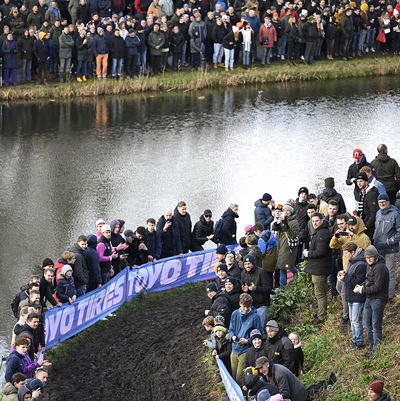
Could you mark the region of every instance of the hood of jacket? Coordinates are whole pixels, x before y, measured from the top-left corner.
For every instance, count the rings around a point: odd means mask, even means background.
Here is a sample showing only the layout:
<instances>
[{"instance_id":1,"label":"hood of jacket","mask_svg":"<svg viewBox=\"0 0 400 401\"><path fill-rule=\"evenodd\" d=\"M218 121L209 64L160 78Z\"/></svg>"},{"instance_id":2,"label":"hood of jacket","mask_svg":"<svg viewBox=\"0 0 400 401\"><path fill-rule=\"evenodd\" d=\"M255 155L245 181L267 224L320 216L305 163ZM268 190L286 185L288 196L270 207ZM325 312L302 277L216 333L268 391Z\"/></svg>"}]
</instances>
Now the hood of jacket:
<instances>
[{"instance_id":1,"label":"hood of jacket","mask_svg":"<svg viewBox=\"0 0 400 401\"><path fill-rule=\"evenodd\" d=\"M176 207L174 210L173 217L175 217L175 219L180 220L183 222L184 222L189 219L190 219L190 217L189 213L187 213L184 215L180 214L180 213Z\"/></svg>"},{"instance_id":2,"label":"hood of jacket","mask_svg":"<svg viewBox=\"0 0 400 401\"><path fill-rule=\"evenodd\" d=\"M30 392L31 394L31 390L24 386L20 386L17 393L18 395L18 401L24 401L24 397L26 393Z\"/></svg>"},{"instance_id":3,"label":"hood of jacket","mask_svg":"<svg viewBox=\"0 0 400 401\"><path fill-rule=\"evenodd\" d=\"M333 188L325 188L323 191L323 195L325 195L327 197L332 197L336 195L337 193L337 191Z\"/></svg>"},{"instance_id":4,"label":"hood of jacket","mask_svg":"<svg viewBox=\"0 0 400 401\"><path fill-rule=\"evenodd\" d=\"M272 344L276 343L277 341L283 337L288 337L288 335L286 331L281 327L280 326L279 330L273 338L268 337L267 341Z\"/></svg>"},{"instance_id":5,"label":"hood of jacket","mask_svg":"<svg viewBox=\"0 0 400 401\"><path fill-rule=\"evenodd\" d=\"M7 382L3 388L3 394L4 396L13 394L17 394L17 388L11 383Z\"/></svg>"},{"instance_id":6,"label":"hood of jacket","mask_svg":"<svg viewBox=\"0 0 400 401\"><path fill-rule=\"evenodd\" d=\"M79 245L78 243L75 243L71 246L70 251L76 254L77 253L79 253L83 255L84 251Z\"/></svg>"},{"instance_id":7,"label":"hood of jacket","mask_svg":"<svg viewBox=\"0 0 400 401\"><path fill-rule=\"evenodd\" d=\"M314 231L318 231L324 228L330 229L329 228L329 222L327 220L323 220L323 223Z\"/></svg>"},{"instance_id":8,"label":"hood of jacket","mask_svg":"<svg viewBox=\"0 0 400 401\"><path fill-rule=\"evenodd\" d=\"M374 258L374 265L380 257L381 258L383 259L383 257L379 255L377 250L376 249L372 244L365 249L364 253L371 252Z\"/></svg>"},{"instance_id":9,"label":"hood of jacket","mask_svg":"<svg viewBox=\"0 0 400 401\"><path fill-rule=\"evenodd\" d=\"M88 247L93 248L91 249L96 249L97 245L97 240L98 240L96 236L92 234L87 237L88 239Z\"/></svg>"},{"instance_id":10,"label":"hood of jacket","mask_svg":"<svg viewBox=\"0 0 400 401\"><path fill-rule=\"evenodd\" d=\"M258 199L254 204L255 207L259 207L268 208L268 205L262 203L262 199Z\"/></svg>"},{"instance_id":11,"label":"hood of jacket","mask_svg":"<svg viewBox=\"0 0 400 401\"><path fill-rule=\"evenodd\" d=\"M71 281L72 276L69 278L68 278L64 275L61 273L60 273L57 275L57 279L58 281L63 280Z\"/></svg>"},{"instance_id":12,"label":"hood of jacket","mask_svg":"<svg viewBox=\"0 0 400 401\"><path fill-rule=\"evenodd\" d=\"M389 161L390 160L390 156L387 155L387 153L379 153L376 157L376 159L383 163L385 163Z\"/></svg>"},{"instance_id":13,"label":"hood of jacket","mask_svg":"<svg viewBox=\"0 0 400 401\"><path fill-rule=\"evenodd\" d=\"M237 218L239 217L237 213L233 212L233 210L229 208L223 213L222 218L232 216L230 217Z\"/></svg>"},{"instance_id":14,"label":"hood of jacket","mask_svg":"<svg viewBox=\"0 0 400 401\"><path fill-rule=\"evenodd\" d=\"M110 224L111 231L111 235L113 238L117 237L119 233L117 234L114 233L115 228L117 224L120 224L118 220L117 219L113 219Z\"/></svg>"},{"instance_id":15,"label":"hood of jacket","mask_svg":"<svg viewBox=\"0 0 400 401\"><path fill-rule=\"evenodd\" d=\"M360 217L356 216L353 217L355 217L357 221L357 225L355 230L354 233L354 234L359 235L365 232L365 225L363 221Z\"/></svg>"},{"instance_id":16,"label":"hood of jacket","mask_svg":"<svg viewBox=\"0 0 400 401\"><path fill-rule=\"evenodd\" d=\"M213 220L207 221L204 217L204 215L201 215L199 219L202 223L206 225L210 225L212 221Z\"/></svg>"}]
</instances>

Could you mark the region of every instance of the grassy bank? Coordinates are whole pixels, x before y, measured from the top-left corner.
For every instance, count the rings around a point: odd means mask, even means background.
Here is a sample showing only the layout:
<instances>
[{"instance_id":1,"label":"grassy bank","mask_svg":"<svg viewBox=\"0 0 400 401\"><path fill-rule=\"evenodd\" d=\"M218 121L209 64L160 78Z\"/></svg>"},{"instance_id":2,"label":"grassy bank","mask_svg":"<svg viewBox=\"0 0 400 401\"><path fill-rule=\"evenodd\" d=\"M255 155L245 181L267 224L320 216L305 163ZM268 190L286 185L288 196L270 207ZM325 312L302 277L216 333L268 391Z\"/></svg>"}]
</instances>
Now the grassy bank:
<instances>
[{"instance_id":1,"label":"grassy bank","mask_svg":"<svg viewBox=\"0 0 400 401\"><path fill-rule=\"evenodd\" d=\"M0 89L0 100L32 99L57 99L77 97L86 97L104 95L116 95L138 93L150 91L156 92L165 91L192 91L202 89L235 87L253 84L262 84L282 82L320 80L389 75L400 73L400 56L391 56L357 59L350 61L326 61L318 62L314 65L299 64L297 67L289 66L286 62L274 63L266 68L257 63L248 70L238 67L228 72L221 68L217 70L210 68L201 72L194 72L189 69L178 72L167 72L163 75L150 77L144 76L134 79L119 81L114 81L110 79L100 81L90 80L85 83L75 82L62 84L52 80L48 86L31 84L12 87L4 87Z\"/></svg>"}]
</instances>

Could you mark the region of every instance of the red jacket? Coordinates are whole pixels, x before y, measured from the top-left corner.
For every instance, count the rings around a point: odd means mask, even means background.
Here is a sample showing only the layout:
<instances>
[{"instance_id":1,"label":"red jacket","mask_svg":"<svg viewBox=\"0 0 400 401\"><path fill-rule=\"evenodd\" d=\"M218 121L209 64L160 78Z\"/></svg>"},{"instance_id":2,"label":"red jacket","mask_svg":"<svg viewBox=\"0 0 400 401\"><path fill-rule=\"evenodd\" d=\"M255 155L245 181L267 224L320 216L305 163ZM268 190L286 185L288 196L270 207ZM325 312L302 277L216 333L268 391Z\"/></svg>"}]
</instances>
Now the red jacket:
<instances>
[{"instance_id":1,"label":"red jacket","mask_svg":"<svg viewBox=\"0 0 400 401\"><path fill-rule=\"evenodd\" d=\"M268 44L266 45L262 45L262 47L268 48L272 48L277 40L277 36L276 31L273 25L270 22L270 26L267 28L264 23L261 25L259 33L259 40L262 44L263 40L261 39L264 37L268 37Z\"/></svg>"},{"instance_id":2,"label":"red jacket","mask_svg":"<svg viewBox=\"0 0 400 401\"><path fill-rule=\"evenodd\" d=\"M295 17L296 20L296 24L298 24L298 21L299 17L296 11L292 10L291 11L291 15ZM285 10L283 9L279 18L280 19L282 19L286 14Z\"/></svg>"}]
</instances>

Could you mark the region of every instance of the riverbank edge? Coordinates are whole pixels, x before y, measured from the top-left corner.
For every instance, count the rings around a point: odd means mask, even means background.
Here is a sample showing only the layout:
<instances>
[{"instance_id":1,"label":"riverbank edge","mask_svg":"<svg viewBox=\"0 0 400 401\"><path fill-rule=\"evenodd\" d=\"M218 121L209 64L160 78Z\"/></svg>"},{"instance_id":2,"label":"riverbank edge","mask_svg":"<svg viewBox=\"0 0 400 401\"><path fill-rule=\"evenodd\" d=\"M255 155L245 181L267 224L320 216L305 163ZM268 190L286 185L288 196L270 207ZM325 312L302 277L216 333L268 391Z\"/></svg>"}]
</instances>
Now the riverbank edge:
<instances>
[{"instance_id":1,"label":"riverbank edge","mask_svg":"<svg viewBox=\"0 0 400 401\"><path fill-rule=\"evenodd\" d=\"M168 72L160 76L141 76L134 79L115 81L111 79L103 80L90 80L84 83L72 82L63 84L52 81L48 86L31 84L12 87L0 87L0 100L61 99L83 97L90 97L106 95L121 95L137 93L152 92L192 91L204 89L237 87L241 86L259 84L297 82L317 80L337 79L400 74L400 56L356 59L349 61L323 61L313 65L300 64L295 67L282 62L266 67L256 65L248 70L238 67L228 72L221 68L217 70L213 68L202 71L196 71Z\"/></svg>"}]
</instances>

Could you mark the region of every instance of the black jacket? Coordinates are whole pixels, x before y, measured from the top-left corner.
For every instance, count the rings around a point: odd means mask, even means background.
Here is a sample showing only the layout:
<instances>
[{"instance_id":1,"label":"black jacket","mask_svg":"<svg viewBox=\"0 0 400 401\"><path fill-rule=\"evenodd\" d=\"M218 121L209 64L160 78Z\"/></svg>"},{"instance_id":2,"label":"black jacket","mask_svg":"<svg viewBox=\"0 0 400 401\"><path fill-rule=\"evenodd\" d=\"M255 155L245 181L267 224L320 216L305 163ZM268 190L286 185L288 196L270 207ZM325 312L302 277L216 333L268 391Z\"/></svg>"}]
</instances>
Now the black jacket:
<instances>
[{"instance_id":1,"label":"black jacket","mask_svg":"<svg viewBox=\"0 0 400 401\"><path fill-rule=\"evenodd\" d=\"M318 199L326 202L328 204L330 200L335 200L338 204L338 214L342 214L346 212L346 208L345 203L341 194L337 193L337 191L333 188L325 188L322 193L318 195Z\"/></svg>"},{"instance_id":2,"label":"black jacket","mask_svg":"<svg viewBox=\"0 0 400 401\"><path fill-rule=\"evenodd\" d=\"M364 196L361 196L361 199L363 199L363 209L361 213L358 213L358 215L364 222L366 229L365 233L372 239L375 227L375 222L376 214L379 209L378 203L378 199L379 193L377 188L373 187L369 190L367 186L367 191Z\"/></svg>"},{"instance_id":3,"label":"black jacket","mask_svg":"<svg viewBox=\"0 0 400 401\"><path fill-rule=\"evenodd\" d=\"M229 297L232 308L232 312L240 308L239 302L240 296L242 293L242 288L240 283L237 283L232 290L233 291L227 292L225 289L225 292Z\"/></svg>"},{"instance_id":4,"label":"black jacket","mask_svg":"<svg viewBox=\"0 0 400 401\"><path fill-rule=\"evenodd\" d=\"M41 274L39 283L40 301L41 303L43 308L46 307L46 301L50 302L52 306L56 306L57 302L54 297L53 294L55 290L55 285L54 287L53 283L48 283L45 279L43 274L42 276Z\"/></svg>"},{"instance_id":5,"label":"black jacket","mask_svg":"<svg viewBox=\"0 0 400 401\"><path fill-rule=\"evenodd\" d=\"M375 263L367 266L365 280L362 284L362 293L366 295L370 299L380 299L386 301L388 300L389 282L389 273L386 265L385 260L380 254Z\"/></svg>"},{"instance_id":6,"label":"black jacket","mask_svg":"<svg viewBox=\"0 0 400 401\"><path fill-rule=\"evenodd\" d=\"M352 16L347 16L347 14L346 14L342 17L341 22L341 26L342 34L348 38L351 38L354 32L354 25Z\"/></svg>"},{"instance_id":7,"label":"black jacket","mask_svg":"<svg viewBox=\"0 0 400 401\"><path fill-rule=\"evenodd\" d=\"M295 204L294 203L294 208L299 225L299 229L298 238L303 240L307 238L308 234L308 230L307 226L309 219L308 215L307 214L307 209L308 203L307 201L299 202L299 200L297 197Z\"/></svg>"},{"instance_id":8,"label":"black jacket","mask_svg":"<svg viewBox=\"0 0 400 401\"><path fill-rule=\"evenodd\" d=\"M114 35L113 36L109 41L109 46L111 58L120 59L124 57L124 48L125 44L124 39L120 36L118 37Z\"/></svg>"},{"instance_id":9,"label":"black jacket","mask_svg":"<svg viewBox=\"0 0 400 401\"><path fill-rule=\"evenodd\" d=\"M166 222L165 216L161 216L156 225L156 229L159 234L161 238L162 248L162 255L165 257L169 256L173 256L174 254L178 254L183 253L180 234L179 225L172 216L172 226L169 227L166 232L162 231Z\"/></svg>"},{"instance_id":10,"label":"black jacket","mask_svg":"<svg viewBox=\"0 0 400 401\"><path fill-rule=\"evenodd\" d=\"M360 248L358 248L353 258L348 261L346 273L343 280L346 283L347 301L351 303L364 303L366 298L364 294L355 293L353 291L356 285L361 285L365 280L367 265L365 259L364 254Z\"/></svg>"},{"instance_id":11,"label":"black jacket","mask_svg":"<svg viewBox=\"0 0 400 401\"><path fill-rule=\"evenodd\" d=\"M223 42L224 37L226 36L227 32L223 23L220 25L216 24L213 29L212 34L212 38L214 42L215 43L222 44Z\"/></svg>"},{"instance_id":12,"label":"black jacket","mask_svg":"<svg viewBox=\"0 0 400 401\"><path fill-rule=\"evenodd\" d=\"M329 22L325 27L325 38L329 40L330 40L334 39L337 32L337 24L335 21L336 19L333 15L332 18L332 22Z\"/></svg>"},{"instance_id":13,"label":"black jacket","mask_svg":"<svg viewBox=\"0 0 400 401\"><path fill-rule=\"evenodd\" d=\"M85 5L79 4L78 8L77 9L77 19L82 21L84 25L87 25L88 23L91 19L90 15L90 11L89 7L87 7L86 3Z\"/></svg>"},{"instance_id":14,"label":"black jacket","mask_svg":"<svg viewBox=\"0 0 400 401\"><path fill-rule=\"evenodd\" d=\"M270 294L272 287L266 272L262 268L254 266L250 271L244 270L242 271L241 276L242 285L246 284L250 287L253 282L256 287L256 290L248 290L248 294L252 296L253 300L253 306L256 308L263 306L270 306Z\"/></svg>"},{"instance_id":15,"label":"black jacket","mask_svg":"<svg viewBox=\"0 0 400 401\"><path fill-rule=\"evenodd\" d=\"M211 300L212 304L209 310L208 316L215 317L219 315L225 317L225 327L229 327L230 323L231 313L232 315L232 309L229 296L225 293L221 291L218 291Z\"/></svg>"},{"instance_id":16,"label":"black jacket","mask_svg":"<svg viewBox=\"0 0 400 401\"><path fill-rule=\"evenodd\" d=\"M293 24L291 27L289 23L285 29L284 33L287 37L289 42L298 42L298 40L300 37L300 33L297 25Z\"/></svg>"},{"instance_id":17,"label":"black jacket","mask_svg":"<svg viewBox=\"0 0 400 401\"><path fill-rule=\"evenodd\" d=\"M226 245L232 245L237 243L236 239L236 235L237 227L235 219L239 217L237 213L234 213L229 207L222 215L223 222L222 231L220 238L216 238L217 241Z\"/></svg>"},{"instance_id":18,"label":"black jacket","mask_svg":"<svg viewBox=\"0 0 400 401\"><path fill-rule=\"evenodd\" d=\"M305 268L305 272L314 275L324 275L329 276L332 271L331 249L329 246L332 235L329 229L329 224L327 221L323 221L323 222L316 230L312 237L311 242L309 247L308 262Z\"/></svg>"},{"instance_id":19,"label":"black jacket","mask_svg":"<svg viewBox=\"0 0 400 401\"><path fill-rule=\"evenodd\" d=\"M44 41L38 40L34 43L33 51L35 55L38 59L45 60L50 56L50 47L48 41L49 40L44 39Z\"/></svg>"},{"instance_id":20,"label":"black jacket","mask_svg":"<svg viewBox=\"0 0 400 401\"><path fill-rule=\"evenodd\" d=\"M89 278L89 274L84 256L84 252L82 248L76 243L71 247L71 250L75 255L76 260L73 266L73 275L76 289L80 288L80 287L88 284Z\"/></svg>"},{"instance_id":21,"label":"black jacket","mask_svg":"<svg viewBox=\"0 0 400 401\"><path fill-rule=\"evenodd\" d=\"M256 365L256 360L261 357L263 356L267 356L265 349L265 341L264 339L262 344L260 348L255 348L253 344L252 346L246 353L244 365L244 370L248 367L255 367ZM245 376L243 376L243 384L244 386L244 382Z\"/></svg>"},{"instance_id":22,"label":"black jacket","mask_svg":"<svg viewBox=\"0 0 400 401\"><path fill-rule=\"evenodd\" d=\"M21 59L30 60L32 59L33 45L33 43L29 37L27 39L23 34L18 40L17 42L19 51L20 51L21 55Z\"/></svg>"},{"instance_id":23,"label":"black jacket","mask_svg":"<svg viewBox=\"0 0 400 401\"><path fill-rule=\"evenodd\" d=\"M170 43L172 50L173 53L182 53L182 48L185 42L185 39L182 33L181 32L175 33L173 32L170 39Z\"/></svg>"},{"instance_id":24,"label":"black jacket","mask_svg":"<svg viewBox=\"0 0 400 401\"><path fill-rule=\"evenodd\" d=\"M265 344L265 353L269 360L273 360L274 364L280 364L284 366L293 372L294 364L294 349L293 344L288 337L287 332L283 328L279 328L279 330L274 337L270 338L268 337Z\"/></svg>"},{"instance_id":25,"label":"black jacket","mask_svg":"<svg viewBox=\"0 0 400 401\"><path fill-rule=\"evenodd\" d=\"M313 23L309 21L306 21L308 22L304 24L302 31L304 37L307 42L315 42L317 39L319 35L318 30L316 23Z\"/></svg>"},{"instance_id":26,"label":"black jacket","mask_svg":"<svg viewBox=\"0 0 400 401\"><path fill-rule=\"evenodd\" d=\"M85 261L86 265L89 275L89 282L96 283L97 285L102 284L100 265L99 260L99 256L96 250L97 242L97 237L94 235L88 235L88 246L84 254Z\"/></svg>"},{"instance_id":27,"label":"black jacket","mask_svg":"<svg viewBox=\"0 0 400 401\"><path fill-rule=\"evenodd\" d=\"M204 215L201 215L198 222L195 223L192 234L191 244L196 245L200 245L200 246L204 245L207 241L207 237L213 234L213 232L214 222L211 220L208 222L205 220ZM218 242L213 239L212 241L216 243Z\"/></svg>"},{"instance_id":28,"label":"black jacket","mask_svg":"<svg viewBox=\"0 0 400 401\"><path fill-rule=\"evenodd\" d=\"M226 50L227 49L231 50L235 48L237 42L235 40L233 31L230 31L223 39L223 46Z\"/></svg>"},{"instance_id":29,"label":"black jacket","mask_svg":"<svg viewBox=\"0 0 400 401\"><path fill-rule=\"evenodd\" d=\"M400 189L400 169L396 160L391 158L386 153L382 153L377 155L375 159L372 162L376 169L379 181L385 186L386 191L396 191ZM19 41L18 44L19 47Z\"/></svg>"},{"instance_id":30,"label":"black jacket","mask_svg":"<svg viewBox=\"0 0 400 401\"><path fill-rule=\"evenodd\" d=\"M175 208L173 216L179 227L182 249L183 249L183 253L188 253L190 248L191 242L191 231L192 225L190 215L189 213L184 214L186 215L181 215L178 210L179 209Z\"/></svg>"},{"instance_id":31,"label":"black jacket","mask_svg":"<svg viewBox=\"0 0 400 401\"><path fill-rule=\"evenodd\" d=\"M215 336L217 354L221 360L223 362L229 373L231 373L231 368L230 357L232 350L232 343L229 339L229 334L222 336L222 338L217 338L219 337Z\"/></svg>"}]
</instances>

